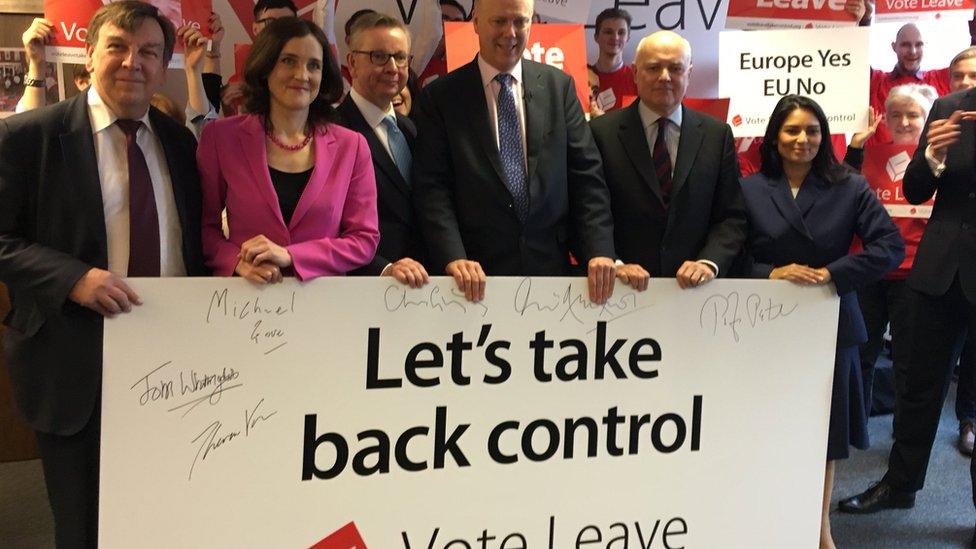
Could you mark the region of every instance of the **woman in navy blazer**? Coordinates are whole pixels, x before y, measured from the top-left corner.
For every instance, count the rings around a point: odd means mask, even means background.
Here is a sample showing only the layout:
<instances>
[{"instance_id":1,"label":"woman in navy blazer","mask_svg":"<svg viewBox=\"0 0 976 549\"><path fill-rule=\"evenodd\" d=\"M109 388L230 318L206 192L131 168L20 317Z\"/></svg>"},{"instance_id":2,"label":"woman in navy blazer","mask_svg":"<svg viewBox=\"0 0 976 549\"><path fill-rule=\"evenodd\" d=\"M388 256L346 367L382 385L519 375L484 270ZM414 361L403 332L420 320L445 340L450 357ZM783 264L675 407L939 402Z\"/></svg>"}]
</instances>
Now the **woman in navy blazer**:
<instances>
[{"instance_id":1,"label":"woman in navy blazer","mask_svg":"<svg viewBox=\"0 0 976 549\"><path fill-rule=\"evenodd\" d=\"M827 120L821 108L811 99L795 95L782 97L772 113L761 149L761 171L741 182L750 223L749 252L746 268L748 277L788 280L797 284L814 285L833 283L840 298L840 313L830 414L820 547L833 547L828 514L835 460L848 458L850 445L864 449L868 444L857 347L866 340L866 333L855 290L880 278L900 264L904 255L904 246L898 230L861 175L850 172L836 161L832 148ZM863 250L855 254L848 253L855 234L864 242Z\"/></svg>"},{"instance_id":2,"label":"woman in navy blazer","mask_svg":"<svg viewBox=\"0 0 976 549\"><path fill-rule=\"evenodd\" d=\"M361 135L331 122L335 114L331 106L341 93L341 77L324 34L315 24L292 17L272 21L258 36L244 66L246 108L251 114L215 121L204 128L197 154L203 198L203 249L209 267L220 277L236 274L257 283L276 282L291 274L303 281L320 276L340 275L371 262L379 240L374 172L368 146ZM226 209L229 234L224 236L220 213Z\"/></svg>"}]
</instances>

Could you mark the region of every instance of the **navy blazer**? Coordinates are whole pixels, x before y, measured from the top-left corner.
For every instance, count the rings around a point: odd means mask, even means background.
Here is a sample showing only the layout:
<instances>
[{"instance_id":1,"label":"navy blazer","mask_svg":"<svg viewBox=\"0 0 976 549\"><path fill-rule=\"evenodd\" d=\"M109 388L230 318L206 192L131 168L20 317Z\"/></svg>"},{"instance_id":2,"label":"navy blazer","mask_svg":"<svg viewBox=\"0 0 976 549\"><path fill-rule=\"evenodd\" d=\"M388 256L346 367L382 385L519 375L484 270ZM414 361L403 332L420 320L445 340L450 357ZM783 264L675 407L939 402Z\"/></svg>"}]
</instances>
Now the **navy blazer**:
<instances>
[{"instance_id":1,"label":"navy blazer","mask_svg":"<svg viewBox=\"0 0 976 549\"><path fill-rule=\"evenodd\" d=\"M795 263L817 268L827 267L841 299L837 346L841 348L860 344L867 340L866 331L855 291L859 288L878 280L901 263L904 257L904 244L897 228L862 176L858 174L851 174L841 181L832 184L812 174L808 175L795 200L785 177L771 179L759 173L742 180L742 189L750 224L746 277L767 279L773 268ZM863 250L855 254L848 253L855 235L863 242Z\"/></svg>"}]
</instances>

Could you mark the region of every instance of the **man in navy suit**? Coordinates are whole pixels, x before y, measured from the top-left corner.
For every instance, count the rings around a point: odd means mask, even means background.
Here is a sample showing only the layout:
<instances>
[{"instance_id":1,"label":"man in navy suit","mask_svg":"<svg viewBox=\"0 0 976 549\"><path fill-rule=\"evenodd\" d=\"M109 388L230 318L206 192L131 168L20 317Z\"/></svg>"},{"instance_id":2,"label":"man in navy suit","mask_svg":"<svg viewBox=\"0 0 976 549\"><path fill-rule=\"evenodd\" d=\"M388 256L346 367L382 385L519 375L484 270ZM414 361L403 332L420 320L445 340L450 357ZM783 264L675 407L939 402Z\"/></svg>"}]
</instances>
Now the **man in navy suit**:
<instances>
[{"instance_id":1,"label":"man in navy suit","mask_svg":"<svg viewBox=\"0 0 976 549\"><path fill-rule=\"evenodd\" d=\"M338 108L341 124L364 135L369 145L376 177L379 222L381 236L376 255L371 263L352 274L392 276L403 283L418 287L427 282L428 274L422 263L424 253L411 198L412 188L410 174L416 129L411 120L393 111L392 100L406 84L408 75L410 43L407 29L401 22L387 15L373 12L360 16L350 30L347 63L352 79L352 89Z\"/></svg>"},{"instance_id":2,"label":"man in navy suit","mask_svg":"<svg viewBox=\"0 0 976 549\"><path fill-rule=\"evenodd\" d=\"M599 155L585 121L572 79L557 69L522 59L533 16L532 0L478 0L473 19L480 50L475 60L428 85L420 97L417 116L419 137L414 172L415 200L433 271L451 274L468 299L477 300L484 296L485 275L570 275L570 252L587 271L591 300L602 303L611 295L616 274L640 288L648 279L640 266L616 266L609 198Z\"/></svg>"}]
</instances>

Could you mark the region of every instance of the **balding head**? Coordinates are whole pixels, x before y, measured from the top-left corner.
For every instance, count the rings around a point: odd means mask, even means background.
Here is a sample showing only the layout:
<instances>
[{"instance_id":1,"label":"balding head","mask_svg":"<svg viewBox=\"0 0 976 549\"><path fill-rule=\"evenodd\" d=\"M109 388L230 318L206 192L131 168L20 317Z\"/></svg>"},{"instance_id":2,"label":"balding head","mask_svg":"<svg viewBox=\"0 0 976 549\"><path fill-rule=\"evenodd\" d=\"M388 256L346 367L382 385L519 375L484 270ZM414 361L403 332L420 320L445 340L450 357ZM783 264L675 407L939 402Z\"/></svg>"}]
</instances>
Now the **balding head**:
<instances>
[{"instance_id":1,"label":"balding head","mask_svg":"<svg viewBox=\"0 0 976 549\"><path fill-rule=\"evenodd\" d=\"M920 70L923 53L924 42L917 26L911 23L902 26L896 35L896 40L890 44L897 57L897 69L902 72L908 74L913 74Z\"/></svg>"},{"instance_id":2,"label":"balding head","mask_svg":"<svg viewBox=\"0 0 976 549\"><path fill-rule=\"evenodd\" d=\"M679 107L686 91L692 66L691 57L691 47L688 41L673 31L658 31L642 39L637 48L634 65L635 81L640 99L649 108L661 116L666 116Z\"/></svg>"}]
</instances>

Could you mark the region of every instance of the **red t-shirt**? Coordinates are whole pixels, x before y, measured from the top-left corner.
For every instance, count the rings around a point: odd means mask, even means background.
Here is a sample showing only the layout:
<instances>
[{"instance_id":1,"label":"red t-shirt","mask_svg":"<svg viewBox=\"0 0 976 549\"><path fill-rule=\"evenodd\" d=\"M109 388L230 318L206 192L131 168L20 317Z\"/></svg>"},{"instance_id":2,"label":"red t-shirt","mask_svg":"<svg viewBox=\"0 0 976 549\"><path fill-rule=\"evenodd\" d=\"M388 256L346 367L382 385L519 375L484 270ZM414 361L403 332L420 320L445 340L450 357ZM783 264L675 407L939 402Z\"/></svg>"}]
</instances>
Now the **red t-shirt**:
<instances>
[{"instance_id":1,"label":"red t-shirt","mask_svg":"<svg viewBox=\"0 0 976 549\"><path fill-rule=\"evenodd\" d=\"M447 73L446 59L440 58L431 58L424 70L419 76L419 83L421 87L424 87L441 76Z\"/></svg>"},{"instance_id":2,"label":"red t-shirt","mask_svg":"<svg viewBox=\"0 0 976 549\"><path fill-rule=\"evenodd\" d=\"M612 89L615 97L615 103L611 108L605 109L605 113L627 106L623 103L624 97L633 97L637 96L637 91L632 66L625 64L618 70L608 73L603 73L590 66L591 70L599 77L599 94L608 89ZM598 99L594 96L594 100Z\"/></svg>"}]
</instances>

